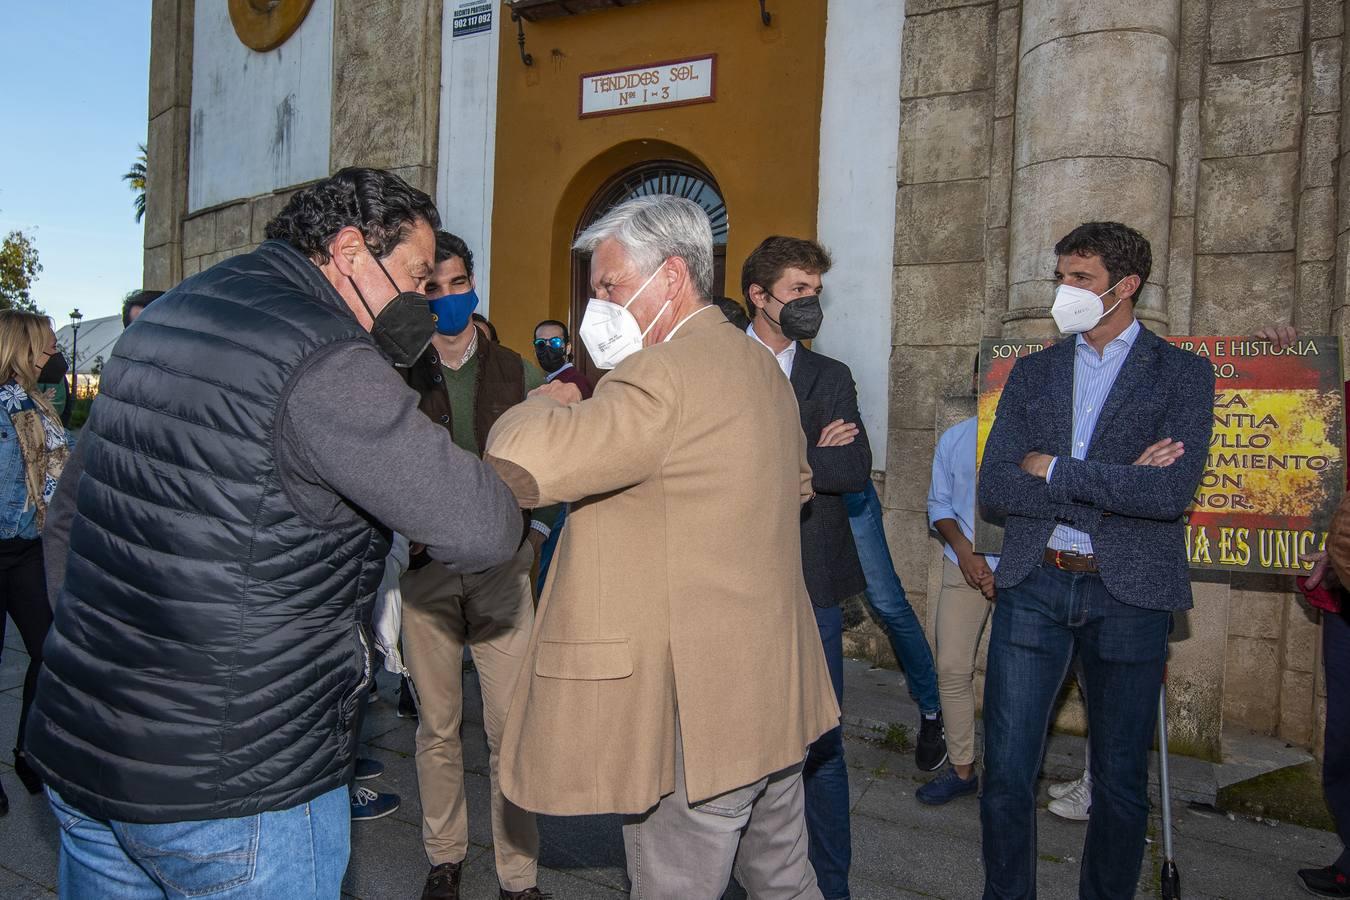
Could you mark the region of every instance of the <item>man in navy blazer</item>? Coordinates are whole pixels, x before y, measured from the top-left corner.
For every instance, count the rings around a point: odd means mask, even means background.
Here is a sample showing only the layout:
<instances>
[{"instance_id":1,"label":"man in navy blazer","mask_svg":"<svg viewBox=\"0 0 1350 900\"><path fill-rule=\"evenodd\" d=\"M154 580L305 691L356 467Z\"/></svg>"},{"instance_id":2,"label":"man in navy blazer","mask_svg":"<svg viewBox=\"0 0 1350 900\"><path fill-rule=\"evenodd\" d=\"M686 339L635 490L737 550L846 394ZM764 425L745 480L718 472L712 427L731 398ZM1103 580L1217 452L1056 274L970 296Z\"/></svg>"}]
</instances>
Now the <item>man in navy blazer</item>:
<instances>
[{"instance_id":1,"label":"man in navy blazer","mask_svg":"<svg viewBox=\"0 0 1350 900\"><path fill-rule=\"evenodd\" d=\"M747 257L742 270L742 288L753 317L745 332L774 355L797 398L815 495L801 510L801 563L836 697L843 704L842 600L865 592L866 580L854 542L844 495L864 489L871 474L871 449L858 412L856 388L848 365L799 344L815 336L824 316L820 302L823 275L832 267L829 253L814 240L771 235ZM803 772L808 852L823 900L848 900L851 857L850 804L842 727L835 727L809 746Z\"/></svg>"},{"instance_id":2,"label":"man in navy blazer","mask_svg":"<svg viewBox=\"0 0 1350 900\"><path fill-rule=\"evenodd\" d=\"M1160 339L1135 320L1134 303L1152 268L1150 245L1138 232L1116 222L1081 224L1055 246L1057 290L1052 315L1070 338L1017 361L1005 386L980 469L978 494L985 516L1006 518L984 700L986 782L981 804L986 900L1035 896L1035 786L1053 706L1075 652L1083 664L1093 781L1091 810L1080 870L1080 898L1133 898L1140 873L1148 812L1148 764L1172 612L1192 606L1184 537L1184 516L1204 471L1212 427L1214 375L1209 363Z\"/></svg>"}]
</instances>

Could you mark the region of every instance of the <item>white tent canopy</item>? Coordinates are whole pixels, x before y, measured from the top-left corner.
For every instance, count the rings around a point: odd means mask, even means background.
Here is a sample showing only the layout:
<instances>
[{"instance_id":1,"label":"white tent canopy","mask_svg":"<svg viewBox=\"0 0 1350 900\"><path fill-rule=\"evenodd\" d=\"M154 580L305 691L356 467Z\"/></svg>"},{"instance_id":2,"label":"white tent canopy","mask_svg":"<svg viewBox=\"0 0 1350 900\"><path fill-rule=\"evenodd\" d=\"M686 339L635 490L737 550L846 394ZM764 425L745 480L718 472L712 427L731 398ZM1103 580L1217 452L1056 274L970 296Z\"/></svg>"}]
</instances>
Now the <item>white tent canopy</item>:
<instances>
[{"instance_id":1,"label":"white tent canopy","mask_svg":"<svg viewBox=\"0 0 1350 900\"><path fill-rule=\"evenodd\" d=\"M101 318L83 320L78 331L78 345L75 349L78 355L78 375L90 375L99 364L100 359L105 363L110 357L113 346L124 330L120 314ZM69 363L72 349L72 327L68 324L56 331L58 345L62 347Z\"/></svg>"}]
</instances>

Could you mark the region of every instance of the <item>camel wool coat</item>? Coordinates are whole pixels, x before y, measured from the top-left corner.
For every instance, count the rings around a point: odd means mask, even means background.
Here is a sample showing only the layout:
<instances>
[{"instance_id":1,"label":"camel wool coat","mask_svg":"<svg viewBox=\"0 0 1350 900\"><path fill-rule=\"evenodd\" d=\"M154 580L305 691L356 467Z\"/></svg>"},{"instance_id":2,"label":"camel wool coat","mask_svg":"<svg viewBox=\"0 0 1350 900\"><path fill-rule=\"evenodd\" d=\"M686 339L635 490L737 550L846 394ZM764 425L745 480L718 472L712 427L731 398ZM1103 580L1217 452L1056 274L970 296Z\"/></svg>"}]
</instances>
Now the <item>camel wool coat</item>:
<instances>
[{"instance_id":1,"label":"camel wool coat","mask_svg":"<svg viewBox=\"0 0 1350 900\"><path fill-rule=\"evenodd\" d=\"M489 434L485 459L499 471L525 508L566 501L572 504L539 607L533 636L516 684L500 750L500 782L506 797L525 809L553 815L645 812L673 789L677 713L690 801L699 803L803 761L808 745L840 719L801 570L800 505L811 496L811 477L794 394L773 358L710 306L688 317L668 340L628 357L600 381L591 399L565 407L548 398L534 397L504 413Z\"/></svg>"}]
</instances>

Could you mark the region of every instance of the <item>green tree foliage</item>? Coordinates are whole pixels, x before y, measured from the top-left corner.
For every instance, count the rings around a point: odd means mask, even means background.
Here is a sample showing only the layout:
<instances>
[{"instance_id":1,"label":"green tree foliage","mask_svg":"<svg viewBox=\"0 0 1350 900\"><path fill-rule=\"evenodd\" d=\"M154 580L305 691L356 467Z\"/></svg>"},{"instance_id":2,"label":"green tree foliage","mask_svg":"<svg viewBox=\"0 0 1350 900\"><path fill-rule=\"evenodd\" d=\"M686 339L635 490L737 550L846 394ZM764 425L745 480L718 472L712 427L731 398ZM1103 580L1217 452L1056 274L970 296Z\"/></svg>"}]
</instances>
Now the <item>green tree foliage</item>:
<instances>
[{"instance_id":1,"label":"green tree foliage","mask_svg":"<svg viewBox=\"0 0 1350 900\"><path fill-rule=\"evenodd\" d=\"M42 270L35 244L29 236L20 230L15 230L6 235L0 247L0 309L16 309L37 312L37 308L31 297L31 285Z\"/></svg>"},{"instance_id":2,"label":"green tree foliage","mask_svg":"<svg viewBox=\"0 0 1350 900\"><path fill-rule=\"evenodd\" d=\"M146 208L146 199L147 149L145 144L141 144L137 146L139 151L137 159L121 178L128 183L135 196L133 203L136 223L142 221Z\"/></svg>"}]
</instances>

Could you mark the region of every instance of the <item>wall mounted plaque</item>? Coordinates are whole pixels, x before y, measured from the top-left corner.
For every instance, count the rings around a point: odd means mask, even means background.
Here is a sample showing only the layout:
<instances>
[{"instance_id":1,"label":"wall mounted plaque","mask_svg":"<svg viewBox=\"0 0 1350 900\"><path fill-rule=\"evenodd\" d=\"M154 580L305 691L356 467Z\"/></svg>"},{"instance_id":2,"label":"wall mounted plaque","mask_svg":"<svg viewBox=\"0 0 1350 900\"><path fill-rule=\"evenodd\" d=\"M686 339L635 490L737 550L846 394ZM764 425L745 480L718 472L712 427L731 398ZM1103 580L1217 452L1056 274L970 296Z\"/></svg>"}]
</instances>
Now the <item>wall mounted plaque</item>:
<instances>
[{"instance_id":1,"label":"wall mounted plaque","mask_svg":"<svg viewBox=\"0 0 1350 900\"><path fill-rule=\"evenodd\" d=\"M579 118L585 118L715 101L716 54L708 56L584 74L580 80Z\"/></svg>"},{"instance_id":2,"label":"wall mounted plaque","mask_svg":"<svg viewBox=\"0 0 1350 900\"><path fill-rule=\"evenodd\" d=\"M235 32L242 43L257 52L266 52L283 44L300 27L315 0L229 0L229 13Z\"/></svg>"}]
</instances>

